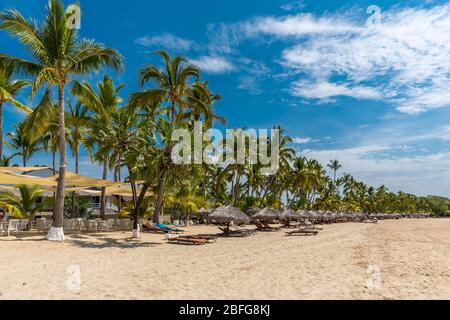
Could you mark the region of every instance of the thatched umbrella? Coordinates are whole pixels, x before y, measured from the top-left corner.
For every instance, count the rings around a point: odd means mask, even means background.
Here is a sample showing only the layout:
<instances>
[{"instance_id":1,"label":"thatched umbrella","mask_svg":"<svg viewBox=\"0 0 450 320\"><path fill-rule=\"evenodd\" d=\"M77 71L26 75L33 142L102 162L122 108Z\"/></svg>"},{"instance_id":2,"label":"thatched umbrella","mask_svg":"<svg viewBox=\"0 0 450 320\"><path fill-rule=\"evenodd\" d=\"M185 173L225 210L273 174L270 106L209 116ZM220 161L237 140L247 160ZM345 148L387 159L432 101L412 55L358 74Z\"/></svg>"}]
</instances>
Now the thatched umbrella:
<instances>
[{"instance_id":1,"label":"thatched umbrella","mask_svg":"<svg viewBox=\"0 0 450 320\"><path fill-rule=\"evenodd\" d=\"M291 209L287 209L289 210L285 210L281 215L280 219L286 221L299 221L303 219L303 215L299 212L297 212Z\"/></svg>"},{"instance_id":2,"label":"thatched umbrella","mask_svg":"<svg viewBox=\"0 0 450 320\"><path fill-rule=\"evenodd\" d=\"M251 208L250 207L247 211L247 214L251 216L255 215L256 214L261 211L261 208L255 207Z\"/></svg>"},{"instance_id":3,"label":"thatched umbrella","mask_svg":"<svg viewBox=\"0 0 450 320\"><path fill-rule=\"evenodd\" d=\"M275 209L269 208L264 208L254 215L252 216L252 220L267 222L268 223L276 221L274 220L279 220L281 217L281 212Z\"/></svg>"},{"instance_id":4,"label":"thatched umbrella","mask_svg":"<svg viewBox=\"0 0 450 320\"><path fill-rule=\"evenodd\" d=\"M198 214L200 219L200 223L204 223L207 219L208 215L212 212L210 209L202 208L198 211Z\"/></svg>"},{"instance_id":5,"label":"thatched umbrella","mask_svg":"<svg viewBox=\"0 0 450 320\"><path fill-rule=\"evenodd\" d=\"M239 225L250 223L250 218L244 213L239 209L235 207L230 205L231 206L225 206L218 208L212 213L208 217L208 219L211 223L216 224L226 225L226 229L225 233L229 236L229 228L231 223Z\"/></svg>"}]
</instances>

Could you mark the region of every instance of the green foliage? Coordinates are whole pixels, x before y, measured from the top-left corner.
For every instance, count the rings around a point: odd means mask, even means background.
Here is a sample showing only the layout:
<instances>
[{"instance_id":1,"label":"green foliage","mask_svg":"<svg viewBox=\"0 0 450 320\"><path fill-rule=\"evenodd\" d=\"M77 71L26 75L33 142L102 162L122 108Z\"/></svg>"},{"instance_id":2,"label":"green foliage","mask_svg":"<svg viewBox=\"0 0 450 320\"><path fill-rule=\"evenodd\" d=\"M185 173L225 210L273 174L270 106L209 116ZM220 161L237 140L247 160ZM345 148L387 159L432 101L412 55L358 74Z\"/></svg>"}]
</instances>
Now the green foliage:
<instances>
[{"instance_id":1,"label":"green foliage","mask_svg":"<svg viewBox=\"0 0 450 320\"><path fill-rule=\"evenodd\" d=\"M83 196L76 196L75 199L75 205L76 217L84 218L88 218L89 214L88 210L91 206L91 202L89 197ZM72 216L72 197L68 195L66 195L64 202L64 215L68 218Z\"/></svg>"}]
</instances>

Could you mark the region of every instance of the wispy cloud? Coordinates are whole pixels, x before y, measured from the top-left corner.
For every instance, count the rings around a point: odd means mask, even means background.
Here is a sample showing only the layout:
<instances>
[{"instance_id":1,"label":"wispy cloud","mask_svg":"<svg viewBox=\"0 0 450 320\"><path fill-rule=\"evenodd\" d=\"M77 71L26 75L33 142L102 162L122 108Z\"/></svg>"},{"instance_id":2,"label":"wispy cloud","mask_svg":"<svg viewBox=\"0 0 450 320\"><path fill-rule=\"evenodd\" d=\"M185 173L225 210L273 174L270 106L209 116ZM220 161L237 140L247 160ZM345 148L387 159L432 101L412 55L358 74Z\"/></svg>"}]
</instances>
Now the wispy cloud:
<instances>
[{"instance_id":1,"label":"wispy cloud","mask_svg":"<svg viewBox=\"0 0 450 320\"><path fill-rule=\"evenodd\" d=\"M304 97L310 99L318 99L322 100L328 98L340 96L347 96L352 97L358 99L379 99L383 96L374 89L369 87L360 86L356 86L350 87L345 84L339 84L335 83L323 82L313 83L301 80L302 81L297 81L293 84L291 92L294 96L299 96Z\"/></svg>"},{"instance_id":2,"label":"wispy cloud","mask_svg":"<svg viewBox=\"0 0 450 320\"><path fill-rule=\"evenodd\" d=\"M202 70L207 73L216 74L228 73L234 71L235 67L231 61L224 57L212 56L202 56L196 59L189 59L189 62L197 66Z\"/></svg>"},{"instance_id":3,"label":"wispy cloud","mask_svg":"<svg viewBox=\"0 0 450 320\"><path fill-rule=\"evenodd\" d=\"M299 0L295 1L292 1L288 3L281 5L280 9L287 11L297 10L301 10L305 8L306 6L306 5L303 0Z\"/></svg>"},{"instance_id":4,"label":"wispy cloud","mask_svg":"<svg viewBox=\"0 0 450 320\"><path fill-rule=\"evenodd\" d=\"M313 139L309 137L295 137L291 140L293 140L293 143L298 144L307 144L313 141Z\"/></svg>"},{"instance_id":5,"label":"wispy cloud","mask_svg":"<svg viewBox=\"0 0 450 320\"><path fill-rule=\"evenodd\" d=\"M159 35L147 36L142 37L136 40L136 43L142 46L149 47L161 47L172 50L183 51L187 51L197 47L197 45L194 41L175 36L169 33L164 33Z\"/></svg>"},{"instance_id":6,"label":"wispy cloud","mask_svg":"<svg viewBox=\"0 0 450 320\"><path fill-rule=\"evenodd\" d=\"M287 74L294 78L291 94L308 99L326 99L336 96L348 96L357 99L382 99L403 113L415 114L438 108L450 106L450 35L450 4L421 8L395 8L382 12L382 23L375 28L367 28L365 22L366 16L360 11L349 10L323 14L318 16L308 13L280 16L255 17L249 20L228 24L209 25L210 43L211 50L224 53L235 53L243 42L250 39L256 44L278 40L282 41L281 63ZM301 80L295 81L295 74ZM286 9L292 8L287 4Z\"/></svg>"}]
</instances>

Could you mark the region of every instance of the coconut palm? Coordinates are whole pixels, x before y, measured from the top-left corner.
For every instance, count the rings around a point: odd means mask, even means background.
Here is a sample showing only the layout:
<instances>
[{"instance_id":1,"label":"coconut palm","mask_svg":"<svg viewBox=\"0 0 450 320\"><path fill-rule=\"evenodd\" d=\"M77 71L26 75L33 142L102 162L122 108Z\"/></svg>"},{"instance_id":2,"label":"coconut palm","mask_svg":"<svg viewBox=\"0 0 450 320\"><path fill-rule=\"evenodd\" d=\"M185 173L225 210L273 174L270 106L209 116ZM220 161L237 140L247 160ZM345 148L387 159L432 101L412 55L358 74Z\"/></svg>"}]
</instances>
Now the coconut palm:
<instances>
[{"instance_id":1,"label":"coconut palm","mask_svg":"<svg viewBox=\"0 0 450 320\"><path fill-rule=\"evenodd\" d=\"M108 76L104 76L103 80L97 83L97 93L94 89L88 82L73 82L72 93L78 96L79 100L87 109L93 111L92 119L88 119L85 114L82 120L89 128L85 139L84 144L92 158L103 164L103 179L107 179L110 156L112 151L112 147L109 140L111 139L110 132L112 128L112 114L117 113L122 100L119 95L124 86L122 85L115 86L112 80ZM106 188L102 187L101 199L100 216L104 220L106 212Z\"/></svg>"},{"instance_id":2,"label":"coconut palm","mask_svg":"<svg viewBox=\"0 0 450 320\"><path fill-rule=\"evenodd\" d=\"M17 10L10 9L0 13L0 29L6 30L24 44L33 59L28 60L3 54L0 54L0 65L11 67L14 71L26 73L34 78L31 92L33 96L42 85L52 86L58 90L59 148L60 164L53 227L47 236L48 240L64 240L63 230L64 192L66 165L65 116L65 87L71 80L73 76L86 75L105 66L110 66L116 69L122 69L121 56L116 50L108 48L91 40L80 40L76 29L70 28L67 22L71 14L66 14L61 0L48 0L47 15L43 24L38 24L32 20L28 20Z\"/></svg>"},{"instance_id":3,"label":"coconut palm","mask_svg":"<svg viewBox=\"0 0 450 320\"><path fill-rule=\"evenodd\" d=\"M29 82L22 80L12 80L13 72L13 68L6 65L0 64L0 159L4 158L3 157L3 120L2 116L3 112L3 106L8 103L20 110L29 113L30 109L25 106L17 100L15 97L20 94L25 87L29 85Z\"/></svg>"},{"instance_id":4,"label":"coconut palm","mask_svg":"<svg viewBox=\"0 0 450 320\"><path fill-rule=\"evenodd\" d=\"M329 164L327 166L333 171L334 175L334 180L332 181L336 182L337 177L337 173L342 167L342 166L338 160L331 160Z\"/></svg>"},{"instance_id":5,"label":"coconut palm","mask_svg":"<svg viewBox=\"0 0 450 320\"><path fill-rule=\"evenodd\" d=\"M43 149L43 141L42 137L35 138L27 134L26 127L24 122L14 125L14 131L7 134L7 138L10 140L5 143L14 152L14 156L21 156L23 168L27 166L27 162L31 157L35 153Z\"/></svg>"},{"instance_id":6,"label":"coconut palm","mask_svg":"<svg viewBox=\"0 0 450 320\"><path fill-rule=\"evenodd\" d=\"M20 217L27 217L31 223L35 213L39 211L43 206L37 202L42 198L44 192L41 187L37 186L17 185L19 186L14 187L20 192L20 197L11 192L0 192L0 205L8 205L7 209Z\"/></svg>"},{"instance_id":7,"label":"coconut palm","mask_svg":"<svg viewBox=\"0 0 450 320\"><path fill-rule=\"evenodd\" d=\"M69 144L72 152L72 154L75 159L75 173L78 174L79 172L79 150L83 140L85 138L88 124L90 119L88 115L88 111L79 100L74 106L69 99L67 103L69 107L69 112L66 113L66 125L68 133L69 140ZM76 193L74 190L72 193L72 217L75 217L76 213Z\"/></svg>"},{"instance_id":8,"label":"coconut palm","mask_svg":"<svg viewBox=\"0 0 450 320\"><path fill-rule=\"evenodd\" d=\"M191 112L204 108L200 113L210 115L209 111L211 106L206 105L199 99L192 97L191 102L187 97L193 92L189 81L193 79L198 80L200 76L199 70L196 66L186 64L186 59L179 56L172 58L164 51L157 51L157 54L163 58L165 65L164 71L152 65L145 66L140 72L140 82L142 86L151 81L157 84L157 88L146 89L133 95L130 100L130 105L142 108L152 106L151 112L153 116L155 113L164 118L167 124L161 127L175 129L185 122L191 119L186 116ZM159 223L159 217L162 212L165 188L167 179L171 165L171 161L170 156L173 142L170 143L171 131L163 133L168 143L162 146L159 158L165 163L159 163L158 191L155 202L155 209L152 220L156 223Z\"/></svg>"}]
</instances>

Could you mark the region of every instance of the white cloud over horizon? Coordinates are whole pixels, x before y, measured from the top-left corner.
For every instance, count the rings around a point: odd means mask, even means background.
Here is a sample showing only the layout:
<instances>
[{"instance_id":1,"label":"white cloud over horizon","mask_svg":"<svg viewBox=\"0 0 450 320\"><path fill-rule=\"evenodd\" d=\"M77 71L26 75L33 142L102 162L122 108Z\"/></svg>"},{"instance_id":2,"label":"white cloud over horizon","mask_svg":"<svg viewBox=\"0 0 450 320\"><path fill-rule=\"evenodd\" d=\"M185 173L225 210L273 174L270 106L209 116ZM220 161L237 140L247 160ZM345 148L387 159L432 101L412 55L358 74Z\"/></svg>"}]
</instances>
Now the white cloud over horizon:
<instances>
[{"instance_id":1,"label":"white cloud over horizon","mask_svg":"<svg viewBox=\"0 0 450 320\"><path fill-rule=\"evenodd\" d=\"M347 172L351 174L356 178L363 181L369 185L377 187L381 185L386 185L391 191L396 192L401 191L424 196L431 195L450 196L450 192L448 186L450 183L450 152L442 152L424 155L406 156L398 156L390 158L381 158L377 157L378 153L391 150L391 147L380 145L371 145L351 148L323 150L305 150L301 155L318 160L324 167L332 159L338 159L343 167L340 173Z\"/></svg>"}]
</instances>

